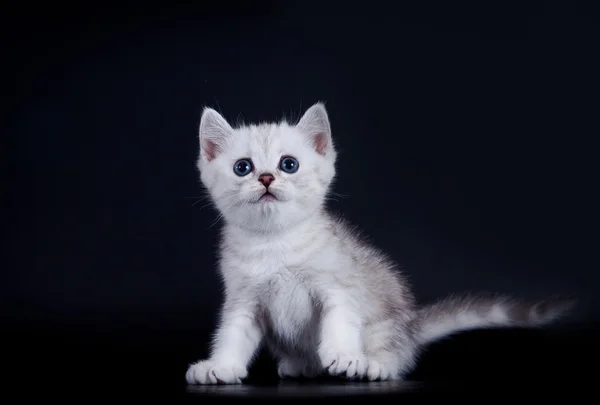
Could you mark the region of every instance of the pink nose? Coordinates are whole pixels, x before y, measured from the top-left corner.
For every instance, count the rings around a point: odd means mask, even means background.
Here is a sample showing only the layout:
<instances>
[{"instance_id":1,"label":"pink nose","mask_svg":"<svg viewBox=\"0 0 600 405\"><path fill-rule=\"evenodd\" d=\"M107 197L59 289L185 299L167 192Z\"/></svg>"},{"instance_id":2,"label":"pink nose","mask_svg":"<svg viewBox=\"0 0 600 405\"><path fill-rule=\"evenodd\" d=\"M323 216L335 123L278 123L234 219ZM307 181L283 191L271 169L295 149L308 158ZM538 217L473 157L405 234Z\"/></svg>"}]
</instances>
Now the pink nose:
<instances>
[{"instance_id":1,"label":"pink nose","mask_svg":"<svg viewBox=\"0 0 600 405\"><path fill-rule=\"evenodd\" d=\"M273 175L267 173L259 176L258 181L262 183L267 189L269 186L275 179Z\"/></svg>"}]
</instances>

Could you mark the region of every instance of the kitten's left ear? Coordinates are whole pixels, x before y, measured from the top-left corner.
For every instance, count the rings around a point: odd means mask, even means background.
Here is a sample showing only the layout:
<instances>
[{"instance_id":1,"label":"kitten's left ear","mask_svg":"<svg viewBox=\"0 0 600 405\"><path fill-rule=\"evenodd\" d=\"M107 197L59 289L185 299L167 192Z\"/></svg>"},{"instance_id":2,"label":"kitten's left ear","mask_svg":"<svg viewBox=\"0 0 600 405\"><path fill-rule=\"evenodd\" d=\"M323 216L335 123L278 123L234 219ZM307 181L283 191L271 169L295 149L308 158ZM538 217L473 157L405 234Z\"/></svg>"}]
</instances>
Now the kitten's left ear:
<instances>
[{"instance_id":1,"label":"kitten's left ear","mask_svg":"<svg viewBox=\"0 0 600 405\"><path fill-rule=\"evenodd\" d=\"M233 132L232 128L229 124L218 112L211 108L206 107L203 111L200 122L199 134L201 157L209 161L213 160L217 155L223 151L226 142Z\"/></svg>"},{"instance_id":2,"label":"kitten's left ear","mask_svg":"<svg viewBox=\"0 0 600 405\"><path fill-rule=\"evenodd\" d=\"M323 103L319 102L309 108L304 114L296 126L299 130L312 138L313 145L317 153L324 155L333 147L330 124L327 112Z\"/></svg>"}]
</instances>

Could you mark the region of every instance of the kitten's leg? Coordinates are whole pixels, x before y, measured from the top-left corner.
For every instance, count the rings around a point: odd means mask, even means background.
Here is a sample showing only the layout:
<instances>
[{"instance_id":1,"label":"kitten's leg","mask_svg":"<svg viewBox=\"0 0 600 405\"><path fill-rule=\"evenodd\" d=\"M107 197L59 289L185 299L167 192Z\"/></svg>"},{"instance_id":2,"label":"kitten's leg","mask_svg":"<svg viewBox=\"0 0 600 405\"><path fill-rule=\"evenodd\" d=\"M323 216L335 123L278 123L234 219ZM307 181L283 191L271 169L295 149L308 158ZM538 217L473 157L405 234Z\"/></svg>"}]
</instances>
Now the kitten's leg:
<instances>
[{"instance_id":1,"label":"kitten's leg","mask_svg":"<svg viewBox=\"0 0 600 405\"><path fill-rule=\"evenodd\" d=\"M235 298L227 298L222 309L222 318L214 339L210 358L191 365L186 374L186 379L189 384L239 384L247 375L247 369L262 339L262 333L257 318L255 301L236 296Z\"/></svg>"},{"instance_id":2,"label":"kitten's leg","mask_svg":"<svg viewBox=\"0 0 600 405\"><path fill-rule=\"evenodd\" d=\"M327 291L322 300L322 313L320 335L320 342L318 350L318 354L321 364L330 375L344 375L349 378L361 378L365 375L366 365L362 337L362 321L353 304L353 300L348 296L348 292L336 289Z\"/></svg>"},{"instance_id":3,"label":"kitten's leg","mask_svg":"<svg viewBox=\"0 0 600 405\"><path fill-rule=\"evenodd\" d=\"M367 368L366 375L368 379L372 381L376 380L380 381L402 379L407 372L415 365L415 345L403 326L397 325L394 320L390 320L379 322L369 326L366 330L365 338L367 361Z\"/></svg>"}]
</instances>

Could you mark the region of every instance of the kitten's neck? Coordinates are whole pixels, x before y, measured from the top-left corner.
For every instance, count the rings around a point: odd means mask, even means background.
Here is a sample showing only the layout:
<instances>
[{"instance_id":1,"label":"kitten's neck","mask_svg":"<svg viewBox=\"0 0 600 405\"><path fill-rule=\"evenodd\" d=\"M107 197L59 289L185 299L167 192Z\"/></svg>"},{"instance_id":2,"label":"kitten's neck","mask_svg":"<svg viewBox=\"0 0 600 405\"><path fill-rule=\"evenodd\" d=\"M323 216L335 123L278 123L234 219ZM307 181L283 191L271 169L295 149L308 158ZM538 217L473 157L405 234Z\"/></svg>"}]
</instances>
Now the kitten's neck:
<instances>
[{"instance_id":1,"label":"kitten's neck","mask_svg":"<svg viewBox=\"0 0 600 405\"><path fill-rule=\"evenodd\" d=\"M249 227L244 224L239 224L226 222L225 226L227 231L234 232L249 237L258 237L266 239L278 239L287 237L289 235L295 235L311 231L317 231L323 223L325 223L327 218L327 214L324 209L319 209L299 222L280 227L267 227L263 228Z\"/></svg>"}]
</instances>

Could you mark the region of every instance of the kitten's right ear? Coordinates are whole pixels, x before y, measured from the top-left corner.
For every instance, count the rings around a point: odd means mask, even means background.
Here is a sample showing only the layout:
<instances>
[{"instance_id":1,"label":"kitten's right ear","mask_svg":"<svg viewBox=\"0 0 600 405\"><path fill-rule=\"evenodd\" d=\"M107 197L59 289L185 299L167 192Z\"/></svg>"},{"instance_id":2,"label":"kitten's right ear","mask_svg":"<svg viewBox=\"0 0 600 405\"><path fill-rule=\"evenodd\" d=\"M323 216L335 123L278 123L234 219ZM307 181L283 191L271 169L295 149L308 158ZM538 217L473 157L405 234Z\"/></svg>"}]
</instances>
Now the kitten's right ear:
<instances>
[{"instance_id":1,"label":"kitten's right ear","mask_svg":"<svg viewBox=\"0 0 600 405\"><path fill-rule=\"evenodd\" d=\"M200 122L199 131L200 151L201 157L209 161L213 160L217 155L223 151L224 145L227 139L232 134L233 129L229 124L218 112L211 108L205 107L202 113Z\"/></svg>"},{"instance_id":2,"label":"kitten's right ear","mask_svg":"<svg viewBox=\"0 0 600 405\"><path fill-rule=\"evenodd\" d=\"M313 146L317 153L324 155L333 148L330 124L327 111L323 103L317 102L308 109L301 118L296 126L299 129L307 135L312 138Z\"/></svg>"}]
</instances>

